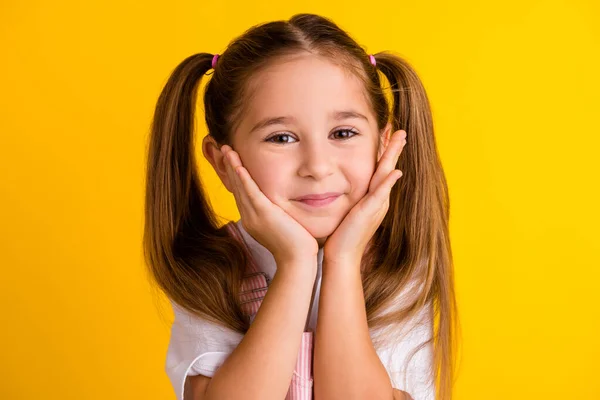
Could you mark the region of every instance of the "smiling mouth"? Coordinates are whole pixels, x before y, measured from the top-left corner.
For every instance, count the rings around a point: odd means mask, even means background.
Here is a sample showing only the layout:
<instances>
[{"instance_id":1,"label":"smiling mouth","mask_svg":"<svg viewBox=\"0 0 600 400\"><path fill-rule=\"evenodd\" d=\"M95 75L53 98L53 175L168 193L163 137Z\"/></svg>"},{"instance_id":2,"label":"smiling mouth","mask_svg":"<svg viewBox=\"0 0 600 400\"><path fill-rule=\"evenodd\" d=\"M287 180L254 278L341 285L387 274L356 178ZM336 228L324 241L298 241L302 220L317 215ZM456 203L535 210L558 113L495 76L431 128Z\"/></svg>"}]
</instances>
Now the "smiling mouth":
<instances>
[{"instance_id":1,"label":"smiling mouth","mask_svg":"<svg viewBox=\"0 0 600 400\"><path fill-rule=\"evenodd\" d=\"M322 207L328 205L332 203L338 198L342 195L340 194L336 194L338 195L335 195L319 199L310 199L294 200L296 201L310 207Z\"/></svg>"}]
</instances>

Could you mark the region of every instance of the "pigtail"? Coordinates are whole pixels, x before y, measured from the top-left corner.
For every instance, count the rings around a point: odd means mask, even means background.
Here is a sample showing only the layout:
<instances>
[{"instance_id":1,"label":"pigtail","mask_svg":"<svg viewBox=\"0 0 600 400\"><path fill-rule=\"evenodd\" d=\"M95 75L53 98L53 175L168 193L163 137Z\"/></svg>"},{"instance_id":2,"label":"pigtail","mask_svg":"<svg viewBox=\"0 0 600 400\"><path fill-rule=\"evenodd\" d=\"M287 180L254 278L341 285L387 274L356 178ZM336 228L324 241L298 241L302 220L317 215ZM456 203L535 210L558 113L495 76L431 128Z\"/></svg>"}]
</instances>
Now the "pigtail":
<instances>
[{"instance_id":1,"label":"pigtail","mask_svg":"<svg viewBox=\"0 0 600 400\"><path fill-rule=\"evenodd\" d=\"M164 237L152 238L155 243L172 243L185 217L189 215L191 202L190 193L194 184L193 177L195 169L193 147L193 119L198 85L201 78L211 67L210 61L212 56L206 52L186 58L173 72L160 95L156 106L148 155L149 162L147 176L153 178L147 180L146 196L147 210L158 211L146 216L150 224L157 220L164 224L159 231ZM169 259L172 255L171 249L166 249L165 256Z\"/></svg>"},{"instance_id":2,"label":"pigtail","mask_svg":"<svg viewBox=\"0 0 600 400\"><path fill-rule=\"evenodd\" d=\"M145 207L144 253L152 278L171 300L191 312L239 331L247 330L247 322L241 311L238 299L240 275L237 265L242 265L244 258L236 244L225 230L219 228L218 221L198 177L194 148L194 113L198 86L202 78L211 68L212 54L202 53L188 57L175 68L159 96L155 110L148 150ZM211 288L222 295L218 296L206 288Z\"/></svg>"},{"instance_id":3,"label":"pigtail","mask_svg":"<svg viewBox=\"0 0 600 400\"><path fill-rule=\"evenodd\" d=\"M449 195L445 176L436 146L432 115L428 97L421 81L413 68L402 58L390 52L376 54L377 68L389 80L392 97L392 132L401 129L407 131L407 142L397 167L404 172L403 177L391 195L390 208L394 211L385 216L390 220L382 224L390 230L382 235L386 237L393 236L400 238L401 247L387 252L389 258L399 260L407 260L407 276L415 275L421 277L421 289L413 306L416 311L427 303L433 302L433 316L438 329L433 335L434 347L434 364L439 382L438 391L440 399L451 399L457 330L457 309L454 288L453 262L449 234Z\"/></svg>"}]
</instances>

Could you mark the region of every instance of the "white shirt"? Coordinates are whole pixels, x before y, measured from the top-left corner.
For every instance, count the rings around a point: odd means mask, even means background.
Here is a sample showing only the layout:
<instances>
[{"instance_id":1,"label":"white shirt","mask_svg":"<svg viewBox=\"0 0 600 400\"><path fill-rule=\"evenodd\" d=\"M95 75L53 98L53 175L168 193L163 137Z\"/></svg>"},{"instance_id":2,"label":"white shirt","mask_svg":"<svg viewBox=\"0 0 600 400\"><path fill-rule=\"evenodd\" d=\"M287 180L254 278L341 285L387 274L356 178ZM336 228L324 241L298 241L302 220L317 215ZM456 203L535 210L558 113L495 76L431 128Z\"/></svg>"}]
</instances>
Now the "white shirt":
<instances>
[{"instance_id":1,"label":"white shirt","mask_svg":"<svg viewBox=\"0 0 600 400\"><path fill-rule=\"evenodd\" d=\"M171 336L167 351L165 369L174 388L178 400L183 400L183 390L186 377L200 374L211 377L242 340L243 334L199 318L171 301L175 316L171 331ZM404 370L405 360L415 348L433 336L431 307L426 307L416 318L395 334L391 344L376 350L389 375L393 387L407 392L416 400L435 400L435 392L432 367L432 343L429 343L416 352L408 365L408 369ZM236 221L237 225L258 266L266 275L269 282L273 280L277 267L273 255L244 229L241 221ZM313 301L307 317L306 331L316 332L323 256L323 248L318 251L318 267L313 293ZM371 330L371 338L375 341L384 330Z\"/></svg>"}]
</instances>

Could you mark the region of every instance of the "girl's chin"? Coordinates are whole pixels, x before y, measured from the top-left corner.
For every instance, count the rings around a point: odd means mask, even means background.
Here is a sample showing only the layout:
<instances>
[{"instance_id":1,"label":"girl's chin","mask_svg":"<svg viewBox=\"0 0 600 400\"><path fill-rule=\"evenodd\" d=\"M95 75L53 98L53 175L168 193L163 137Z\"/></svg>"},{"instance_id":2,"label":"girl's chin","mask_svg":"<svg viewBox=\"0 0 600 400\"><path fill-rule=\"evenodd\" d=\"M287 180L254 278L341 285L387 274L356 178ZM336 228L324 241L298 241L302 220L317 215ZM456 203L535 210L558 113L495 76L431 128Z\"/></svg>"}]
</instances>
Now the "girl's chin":
<instances>
[{"instance_id":1,"label":"girl's chin","mask_svg":"<svg viewBox=\"0 0 600 400\"><path fill-rule=\"evenodd\" d=\"M302 218L297 220L315 239L325 241L327 237L331 235L335 231L339 224L336 218L329 217L327 218L320 218L311 219Z\"/></svg>"},{"instance_id":2,"label":"girl's chin","mask_svg":"<svg viewBox=\"0 0 600 400\"><path fill-rule=\"evenodd\" d=\"M293 209L286 211L312 235L316 239L319 244L319 247L322 247L329 236L333 234L341 222L342 218L333 210L328 214L314 215Z\"/></svg>"},{"instance_id":3,"label":"girl's chin","mask_svg":"<svg viewBox=\"0 0 600 400\"><path fill-rule=\"evenodd\" d=\"M319 245L319 248L323 247L324 244L327 239L335 230L337 226L324 226L328 225L324 220L319 223L313 224L308 224L303 221L299 221L304 228L315 238Z\"/></svg>"}]
</instances>

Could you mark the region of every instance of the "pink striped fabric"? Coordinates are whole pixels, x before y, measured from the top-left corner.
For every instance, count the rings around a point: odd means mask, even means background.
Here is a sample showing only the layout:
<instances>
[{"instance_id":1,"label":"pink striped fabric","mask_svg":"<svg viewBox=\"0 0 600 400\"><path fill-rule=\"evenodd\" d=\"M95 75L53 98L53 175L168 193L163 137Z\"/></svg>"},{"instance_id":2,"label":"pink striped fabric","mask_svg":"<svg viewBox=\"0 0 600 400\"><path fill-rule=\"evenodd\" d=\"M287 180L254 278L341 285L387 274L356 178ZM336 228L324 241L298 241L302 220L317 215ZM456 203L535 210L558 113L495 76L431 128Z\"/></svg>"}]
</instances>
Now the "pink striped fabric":
<instances>
[{"instance_id":1,"label":"pink striped fabric","mask_svg":"<svg viewBox=\"0 0 600 400\"><path fill-rule=\"evenodd\" d=\"M299 350L296 364L285 400L312 400L313 396L313 379L312 370L313 348L313 332L303 332L302 338ZM243 311L249 316L252 322L256 315L268 288L268 283L266 274L259 269L251 255L250 251L246 252L250 257L250 261L246 268L246 273L241 288L241 299ZM228 223L227 227L230 233L236 238L245 246L246 245L237 228L234 223Z\"/></svg>"}]
</instances>

